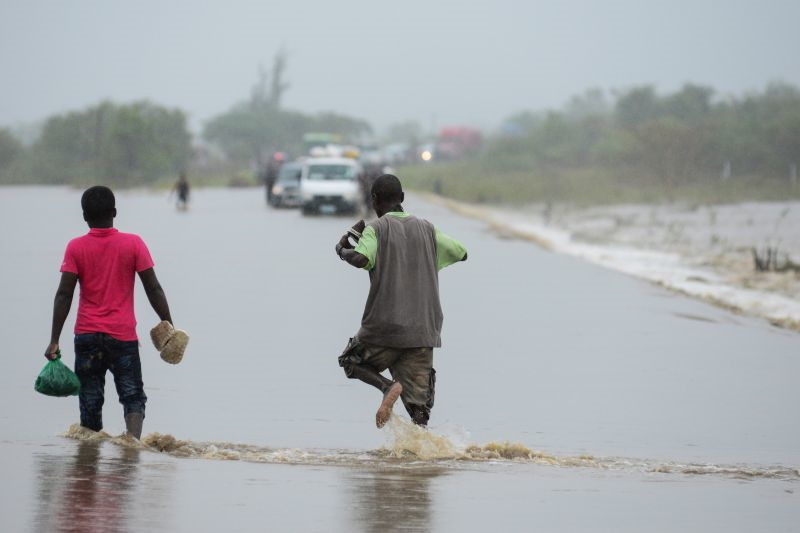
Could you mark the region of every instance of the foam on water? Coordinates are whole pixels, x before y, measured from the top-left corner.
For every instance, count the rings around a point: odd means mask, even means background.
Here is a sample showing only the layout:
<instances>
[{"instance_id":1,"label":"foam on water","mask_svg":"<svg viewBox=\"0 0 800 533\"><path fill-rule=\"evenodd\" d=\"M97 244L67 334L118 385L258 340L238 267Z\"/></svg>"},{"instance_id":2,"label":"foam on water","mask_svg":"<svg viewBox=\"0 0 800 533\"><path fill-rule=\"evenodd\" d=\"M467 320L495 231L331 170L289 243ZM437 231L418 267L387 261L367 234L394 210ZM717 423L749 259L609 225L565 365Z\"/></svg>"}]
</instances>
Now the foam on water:
<instances>
[{"instance_id":1,"label":"foam on water","mask_svg":"<svg viewBox=\"0 0 800 533\"><path fill-rule=\"evenodd\" d=\"M725 465L669 462L613 457L600 458L589 455L571 456L560 456L532 449L522 444L500 441L479 445L466 443L461 435L445 435L418 427L405 418L393 414L387 426L387 445L380 449L369 451L302 449L294 448L274 449L242 443L220 442L196 442L178 439L168 434L152 433L145 436L140 441L125 434L116 437L102 431L97 433L74 423L63 436L80 441L108 442L119 446L166 454L178 458L243 461L256 463L354 467L371 466L410 468L434 464L440 467L467 468L498 463L535 465L564 468L587 468L604 470L633 471L651 474L708 475L740 479L761 478L800 482L800 468L780 465Z\"/></svg>"}]
</instances>

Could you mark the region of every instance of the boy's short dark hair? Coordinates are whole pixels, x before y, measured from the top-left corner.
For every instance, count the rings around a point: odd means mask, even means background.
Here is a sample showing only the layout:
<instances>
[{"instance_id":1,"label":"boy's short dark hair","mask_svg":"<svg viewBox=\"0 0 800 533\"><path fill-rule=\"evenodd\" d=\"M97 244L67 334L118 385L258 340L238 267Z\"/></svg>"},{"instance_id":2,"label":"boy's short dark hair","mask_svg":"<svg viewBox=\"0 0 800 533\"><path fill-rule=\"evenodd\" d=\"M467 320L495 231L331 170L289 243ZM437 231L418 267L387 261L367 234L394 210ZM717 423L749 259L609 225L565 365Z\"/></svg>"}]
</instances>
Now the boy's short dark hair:
<instances>
[{"instance_id":1,"label":"boy's short dark hair","mask_svg":"<svg viewBox=\"0 0 800 533\"><path fill-rule=\"evenodd\" d=\"M92 186L83 193L81 200L81 206L83 210L84 218L88 221L101 220L114 217L115 208L115 198L113 192L108 187L102 186Z\"/></svg>"},{"instance_id":2,"label":"boy's short dark hair","mask_svg":"<svg viewBox=\"0 0 800 533\"><path fill-rule=\"evenodd\" d=\"M375 196L377 200L384 201L401 202L403 199L403 193L402 186L399 179L395 176L390 174L384 174L375 179L371 189L371 194Z\"/></svg>"}]
</instances>

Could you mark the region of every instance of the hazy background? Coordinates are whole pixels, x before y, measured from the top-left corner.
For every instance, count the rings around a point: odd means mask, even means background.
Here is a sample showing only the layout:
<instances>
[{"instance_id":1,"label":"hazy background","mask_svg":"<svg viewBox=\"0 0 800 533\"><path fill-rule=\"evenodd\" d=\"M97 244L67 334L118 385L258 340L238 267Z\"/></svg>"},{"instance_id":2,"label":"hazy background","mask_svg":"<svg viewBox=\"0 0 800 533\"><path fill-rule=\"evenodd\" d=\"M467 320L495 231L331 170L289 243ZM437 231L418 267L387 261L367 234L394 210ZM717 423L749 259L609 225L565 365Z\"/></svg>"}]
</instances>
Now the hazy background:
<instances>
[{"instance_id":1,"label":"hazy background","mask_svg":"<svg viewBox=\"0 0 800 533\"><path fill-rule=\"evenodd\" d=\"M0 103L0 127L46 120L49 115L90 106L105 98L120 102L145 99L188 111L190 128L198 133L204 122L244 98L256 80L259 63L268 69L281 46L289 52L284 107L309 112L331 110L367 120L378 130L399 120L415 120L432 129L448 123L464 123L483 128L496 127L505 117L519 110L553 108L588 88L616 89L652 83L658 91L674 91L687 82L713 86L719 95L757 90L772 80L800 85L800 3L793 1L618 0L614 1L571 0L548 2L502 0L371 2L365 0L272 2L236 0L222 2L141 0L135 3L103 0L3 0L0 4L0 62L3 82Z\"/></svg>"},{"instance_id":2,"label":"hazy background","mask_svg":"<svg viewBox=\"0 0 800 533\"><path fill-rule=\"evenodd\" d=\"M184 367L145 372L151 404L146 431L169 432L180 438L221 440L265 446L357 451L355 468L292 467L179 460L151 453L132 458L111 445L93 452L56 436L76 416L75 405L38 397L0 412L1 469L0 530L45 529L54 520L89 518L111 530L176 530L292 524L294 530L387 530L387 524L433 531L505 529L612 530L786 531L798 522L797 333L677 296L658 287L537 248L498 228L500 239L481 222L457 216L409 194L409 208L467 243L471 260L443 274L446 346L436 355L439 377L435 429L448 423L470 432L473 443L517 441L555 455L614 456L631 465L619 470L541 467L491 462L482 470L463 462L438 474L416 460L407 469L361 466L361 450L375 449L384 437L371 426L374 393L344 379L333 358L357 323L367 281L333 256L332 244L349 221L265 208L263 189L203 188L200 184L257 185L278 149L296 157L305 132L374 133L380 142L407 143L409 156L396 169L406 188L480 204L514 204L524 219L557 223L575 205L684 201L687 208L671 220L648 209L614 212L594 228L635 227L636 213L674 244L683 235L702 235L708 257L733 250L744 266L781 224L791 228L800 198L800 1L480 1L328 2L0 0L0 226L20 228L0 233L2 287L9 365L0 376L0 398L31 398L57 277L65 240L83 230L76 188L17 185L111 185L121 201L119 227L142 234L153 251L176 318L194 337ZM482 129L483 142L461 156L422 162L417 149L441 141L440 128L453 124ZM270 90L259 92L259 64L269 73L281 48L286 50L285 90L279 103ZM175 211L166 192L184 170L192 182L191 210ZM766 199L778 202L730 218L714 205ZM732 221L746 224L747 248L724 239ZM109 431L120 432L119 409L108 392ZM516 370L493 376L496 351ZM290 250L294 261L276 262L275 250ZM295 348L301 335L300 357L280 357ZM197 305L198 286L212 305ZM397 122L409 127L379 138ZM151 350L144 365L163 364ZM690 249L691 265L707 257ZM230 284L207 283L230 273ZM302 391L293 376L309 376ZM779 273L796 285L797 273ZM702 232L683 220L700 220Z\"/></svg>"}]
</instances>

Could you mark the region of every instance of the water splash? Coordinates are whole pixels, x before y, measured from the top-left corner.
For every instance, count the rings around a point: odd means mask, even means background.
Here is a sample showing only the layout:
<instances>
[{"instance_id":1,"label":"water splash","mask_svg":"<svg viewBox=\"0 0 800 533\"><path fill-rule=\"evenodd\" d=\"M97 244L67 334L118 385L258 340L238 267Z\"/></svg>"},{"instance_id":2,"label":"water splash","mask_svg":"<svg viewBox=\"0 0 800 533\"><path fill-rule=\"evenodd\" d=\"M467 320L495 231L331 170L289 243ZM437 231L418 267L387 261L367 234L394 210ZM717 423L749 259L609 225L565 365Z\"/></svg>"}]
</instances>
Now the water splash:
<instances>
[{"instance_id":1,"label":"water splash","mask_svg":"<svg viewBox=\"0 0 800 533\"><path fill-rule=\"evenodd\" d=\"M796 482L800 480L800 468L780 465L722 465L655 461L615 457L600 458L589 455L561 456L532 449L520 443L496 441L482 445L468 444L465 437L453 431L443 434L416 426L408 419L393 415L387 424L387 445L380 449L369 451L300 449L296 448L275 449L247 444L226 442L197 442L177 439L170 434L151 433L138 440L126 434L113 436L103 431L98 433L74 423L63 436L82 441L109 442L118 446L166 454L179 458L244 461L257 463L363 467L372 465L381 467L416 468L423 464L455 469L503 462L565 468L587 468L622 471L635 471L647 474L669 474L716 476L738 479L772 479Z\"/></svg>"},{"instance_id":2,"label":"water splash","mask_svg":"<svg viewBox=\"0 0 800 533\"><path fill-rule=\"evenodd\" d=\"M469 444L463 441L461 436L439 434L431 430L420 428L405 418L393 415L386 426L389 431L387 455L393 457L427 461L452 459L463 461L514 461L556 466L597 466L597 462L592 456L562 457L531 449L520 443L504 442L493 442L483 445Z\"/></svg>"},{"instance_id":3,"label":"water splash","mask_svg":"<svg viewBox=\"0 0 800 533\"><path fill-rule=\"evenodd\" d=\"M67 431L62 436L81 441L103 441L112 439L112 436L104 431L96 432L90 429L84 427L76 423L71 425Z\"/></svg>"},{"instance_id":4,"label":"water splash","mask_svg":"<svg viewBox=\"0 0 800 533\"><path fill-rule=\"evenodd\" d=\"M506 460L527 462L550 466L577 467L598 467L599 463L594 457L587 455L573 457L569 456L558 456L531 449L519 443L503 442L491 442L482 446L473 445L466 449L466 458L472 460Z\"/></svg>"},{"instance_id":5,"label":"water splash","mask_svg":"<svg viewBox=\"0 0 800 533\"><path fill-rule=\"evenodd\" d=\"M400 458L408 458L424 461L459 458L463 457L466 446L457 442L445 435L440 435L416 425L409 420L392 414L386 426L387 432L387 445L384 449L389 457Z\"/></svg>"}]
</instances>

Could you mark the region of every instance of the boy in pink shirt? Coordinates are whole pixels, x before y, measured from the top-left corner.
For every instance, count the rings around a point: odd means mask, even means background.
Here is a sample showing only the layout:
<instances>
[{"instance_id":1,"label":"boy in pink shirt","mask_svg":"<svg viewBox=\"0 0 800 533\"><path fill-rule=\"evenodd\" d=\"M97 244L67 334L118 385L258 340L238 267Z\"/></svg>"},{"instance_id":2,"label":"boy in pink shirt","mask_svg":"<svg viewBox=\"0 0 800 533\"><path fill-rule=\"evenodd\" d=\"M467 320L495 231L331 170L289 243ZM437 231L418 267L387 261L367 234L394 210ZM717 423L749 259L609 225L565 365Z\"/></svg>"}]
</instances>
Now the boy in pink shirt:
<instances>
[{"instance_id":1,"label":"boy in pink shirt","mask_svg":"<svg viewBox=\"0 0 800 533\"><path fill-rule=\"evenodd\" d=\"M138 235L122 233L112 227L116 215L115 200L112 190L103 186L94 186L85 191L81 200L84 218L90 229L88 234L71 240L67 246L61 268L61 280L55 296L51 338L44 357L55 359L63 326L70 310L76 284L81 286L75 332L75 371L81 383L79 399L81 425L95 431L103 429L102 412L106 371L111 370L120 402L123 406L127 432L138 439L142 432L146 398L143 388L134 310L134 287L136 274L140 276L150 304L161 320L172 321L166 297L153 269L153 261L145 244Z\"/></svg>"}]
</instances>

